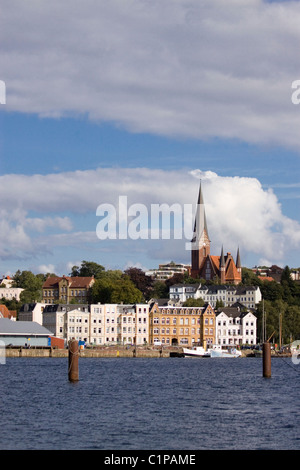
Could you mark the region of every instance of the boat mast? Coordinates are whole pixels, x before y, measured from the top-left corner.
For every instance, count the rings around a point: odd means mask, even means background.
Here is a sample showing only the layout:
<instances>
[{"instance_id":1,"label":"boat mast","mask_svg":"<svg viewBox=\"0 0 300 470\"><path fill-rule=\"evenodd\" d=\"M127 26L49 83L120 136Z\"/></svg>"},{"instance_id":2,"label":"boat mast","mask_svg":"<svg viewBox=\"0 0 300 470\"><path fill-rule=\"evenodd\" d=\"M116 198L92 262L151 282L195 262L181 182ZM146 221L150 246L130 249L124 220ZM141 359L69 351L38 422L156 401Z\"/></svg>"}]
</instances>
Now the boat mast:
<instances>
[{"instance_id":1,"label":"boat mast","mask_svg":"<svg viewBox=\"0 0 300 470\"><path fill-rule=\"evenodd\" d=\"M282 338L282 314L280 311L279 316L279 347L281 350Z\"/></svg>"}]
</instances>

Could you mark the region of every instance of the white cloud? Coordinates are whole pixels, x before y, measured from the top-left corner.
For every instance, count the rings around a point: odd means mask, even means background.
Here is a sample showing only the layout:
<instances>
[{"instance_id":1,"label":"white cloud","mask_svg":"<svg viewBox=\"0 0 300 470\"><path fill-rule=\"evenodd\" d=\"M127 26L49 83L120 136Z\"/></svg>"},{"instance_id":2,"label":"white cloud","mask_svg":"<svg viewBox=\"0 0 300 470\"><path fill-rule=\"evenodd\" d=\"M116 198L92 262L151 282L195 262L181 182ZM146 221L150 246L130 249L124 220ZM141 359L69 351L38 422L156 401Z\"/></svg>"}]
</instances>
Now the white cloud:
<instances>
[{"instance_id":1,"label":"white cloud","mask_svg":"<svg viewBox=\"0 0 300 470\"><path fill-rule=\"evenodd\" d=\"M72 223L69 217L47 217L41 218L37 217L33 218L27 217L25 223L26 227L31 231L35 231L41 233L45 232L46 229L52 227L63 230L68 231L72 230Z\"/></svg>"},{"instance_id":2,"label":"white cloud","mask_svg":"<svg viewBox=\"0 0 300 470\"><path fill-rule=\"evenodd\" d=\"M45 2L25 2L21 0L12 0L2 5L2 25L1 78L5 81L7 89L6 110L37 113L41 116L87 115L93 120L115 122L131 130L172 136L213 137L235 138L251 142L275 143L299 148L299 108L291 103L291 83L299 78L298 59L298 47L300 40L300 2L267 3L262 0L237 1L233 0L192 0L188 1L158 0L97 1L75 2L70 0Z\"/></svg>"},{"instance_id":3,"label":"white cloud","mask_svg":"<svg viewBox=\"0 0 300 470\"><path fill-rule=\"evenodd\" d=\"M57 256L61 264L63 260L61 252L65 250L66 262L70 259L70 249L74 250L73 259L94 259L100 253L108 257L110 265L115 265L120 258L123 266L129 259L146 266L145 255L150 260L159 259L163 261L173 260L189 262L190 256L185 250L185 240L153 240L149 237L145 240L116 240L100 241L96 235L96 227L99 220L95 212L99 204L108 203L113 204L118 215L119 196L128 196L128 208L135 203L143 204L151 215L151 204L181 205L184 211L184 204L196 204L200 177L202 182L208 227L212 245L212 254L218 254L223 244L225 250L235 254L239 245L244 263L251 254L257 259L266 258L277 263L284 262L290 250L300 249L300 226L298 222L284 215L276 195L270 190L265 190L256 178L234 177L222 177L215 173L196 170L189 172L181 170L167 171L142 168L129 169L125 168L100 168L96 170L70 172L57 175L7 175L0 177L1 223L0 258L5 259L22 259L40 256ZM52 259L39 265L58 264ZM90 257L80 254L86 249L90 250ZM192 229L193 215L189 220ZM85 226L81 223L84 216ZM127 260L122 260L127 253ZM101 259L99 264L105 264ZM13 187L14 192L8 191ZM60 255L55 254L60 250Z\"/></svg>"},{"instance_id":4,"label":"white cloud","mask_svg":"<svg viewBox=\"0 0 300 470\"><path fill-rule=\"evenodd\" d=\"M50 265L42 265L38 266L37 271L39 273L46 274L51 273L55 273L55 266L52 264L48 264Z\"/></svg>"}]
</instances>

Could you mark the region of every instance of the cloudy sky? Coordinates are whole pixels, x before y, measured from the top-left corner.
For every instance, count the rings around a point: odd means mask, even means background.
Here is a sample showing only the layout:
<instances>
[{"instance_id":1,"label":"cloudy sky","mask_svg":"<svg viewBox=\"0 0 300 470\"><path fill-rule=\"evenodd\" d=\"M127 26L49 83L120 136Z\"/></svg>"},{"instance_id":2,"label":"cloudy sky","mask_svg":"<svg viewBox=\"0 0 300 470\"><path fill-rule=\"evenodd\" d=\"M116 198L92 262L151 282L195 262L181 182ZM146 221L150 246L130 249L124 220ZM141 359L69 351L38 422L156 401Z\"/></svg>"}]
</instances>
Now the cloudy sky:
<instances>
[{"instance_id":1,"label":"cloudy sky","mask_svg":"<svg viewBox=\"0 0 300 470\"><path fill-rule=\"evenodd\" d=\"M152 239L150 229L158 222L151 217L151 207L161 204L183 208L196 204L200 179L202 183L212 254L219 254L222 247L235 255L239 246L243 265L249 267L261 264L300 267L300 141L299 137L300 105L292 102L293 82L299 80L300 1L230 0L70 0L45 2L40 0L11 0L1 5L0 34L0 79L5 86L5 101L0 99L0 275L13 274L17 269L68 274L72 266L84 260L96 261L109 269L123 269L129 266L152 268L171 260L189 264L190 254L186 247L188 229L180 237L171 231L169 239ZM116 222L124 211L118 204L127 197L127 228L135 229L136 237L121 237L117 223L115 240L109 231L101 238L97 230L109 214L100 215L104 205L115 208ZM140 212L134 212L143 207L148 214L148 228ZM192 227L192 216L183 219Z\"/></svg>"}]
</instances>

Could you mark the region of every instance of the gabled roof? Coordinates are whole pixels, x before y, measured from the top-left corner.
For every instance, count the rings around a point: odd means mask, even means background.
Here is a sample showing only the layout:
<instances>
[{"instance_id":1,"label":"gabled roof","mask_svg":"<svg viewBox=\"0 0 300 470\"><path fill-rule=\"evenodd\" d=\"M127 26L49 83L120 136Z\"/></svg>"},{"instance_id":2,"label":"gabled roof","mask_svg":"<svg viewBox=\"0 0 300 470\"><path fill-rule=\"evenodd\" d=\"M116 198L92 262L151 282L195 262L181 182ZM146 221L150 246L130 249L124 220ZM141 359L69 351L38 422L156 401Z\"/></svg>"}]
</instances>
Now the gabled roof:
<instances>
[{"instance_id":1,"label":"gabled roof","mask_svg":"<svg viewBox=\"0 0 300 470\"><path fill-rule=\"evenodd\" d=\"M57 312L70 312L78 309L84 311L81 309L89 307L89 304L46 304L44 308L43 314Z\"/></svg>"},{"instance_id":2,"label":"gabled roof","mask_svg":"<svg viewBox=\"0 0 300 470\"><path fill-rule=\"evenodd\" d=\"M8 309L6 305L2 304L0 304L0 319L1 317L10 319L11 318L16 318L17 316L17 312L13 310L13 311Z\"/></svg>"},{"instance_id":3,"label":"gabled roof","mask_svg":"<svg viewBox=\"0 0 300 470\"><path fill-rule=\"evenodd\" d=\"M233 318L242 318L247 315L250 314L254 315L253 314L253 312L248 310L248 309L243 310L238 306L233 306L229 307L224 307L219 310L217 314L217 316L221 314L222 313L226 314L228 317Z\"/></svg>"},{"instance_id":4,"label":"gabled roof","mask_svg":"<svg viewBox=\"0 0 300 470\"><path fill-rule=\"evenodd\" d=\"M61 277L48 277L44 283L42 288L58 288L58 286L59 282L63 279L67 279L69 284L69 287L76 288L85 288L89 287L94 278L93 276L89 277L72 277L65 276Z\"/></svg>"},{"instance_id":5,"label":"gabled roof","mask_svg":"<svg viewBox=\"0 0 300 470\"><path fill-rule=\"evenodd\" d=\"M194 288L192 289L197 290L199 286L198 283L194 284L188 284L180 283L178 284L174 284L170 286L170 290L172 288L183 288L181 287L188 288Z\"/></svg>"}]
</instances>

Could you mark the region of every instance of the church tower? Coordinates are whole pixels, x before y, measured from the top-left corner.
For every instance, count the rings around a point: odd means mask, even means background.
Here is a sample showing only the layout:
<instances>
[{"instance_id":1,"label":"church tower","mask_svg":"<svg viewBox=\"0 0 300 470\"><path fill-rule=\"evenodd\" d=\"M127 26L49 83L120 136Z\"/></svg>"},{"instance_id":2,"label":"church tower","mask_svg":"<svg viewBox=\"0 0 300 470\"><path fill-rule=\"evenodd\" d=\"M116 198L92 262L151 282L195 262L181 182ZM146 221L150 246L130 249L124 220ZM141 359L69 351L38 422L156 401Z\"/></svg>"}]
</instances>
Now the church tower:
<instances>
[{"instance_id":1,"label":"church tower","mask_svg":"<svg viewBox=\"0 0 300 470\"><path fill-rule=\"evenodd\" d=\"M222 245L221 256L215 256L210 254L210 243L207 226L204 202L202 193L201 182L200 185L195 218L193 236L191 243L191 276L195 278L201 278L207 280L219 280L221 284L239 284L242 279L242 268L239 247L237 251L236 264L230 252L224 253L223 246Z\"/></svg>"},{"instance_id":2,"label":"church tower","mask_svg":"<svg viewBox=\"0 0 300 470\"><path fill-rule=\"evenodd\" d=\"M204 203L203 198L201 186L201 180L200 185L194 227L193 237L191 241L192 242L191 259L191 277L198 277L201 268L205 259L210 253L210 243L207 226Z\"/></svg>"}]
</instances>

